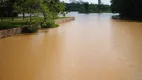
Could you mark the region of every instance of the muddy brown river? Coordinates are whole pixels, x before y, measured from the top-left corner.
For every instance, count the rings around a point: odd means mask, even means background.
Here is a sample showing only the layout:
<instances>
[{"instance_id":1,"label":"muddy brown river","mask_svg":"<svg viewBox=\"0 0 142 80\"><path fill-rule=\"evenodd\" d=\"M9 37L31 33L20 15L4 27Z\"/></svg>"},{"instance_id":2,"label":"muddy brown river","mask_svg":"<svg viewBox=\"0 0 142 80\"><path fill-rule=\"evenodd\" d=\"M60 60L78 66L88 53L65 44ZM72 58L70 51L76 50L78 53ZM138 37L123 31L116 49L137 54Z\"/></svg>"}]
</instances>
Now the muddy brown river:
<instances>
[{"instance_id":1,"label":"muddy brown river","mask_svg":"<svg viewBox=\"0 0 142 80\"><path fill-rule=\"evenodd\" d=\"M69 16L75 16L77 20L66 23L60 25L60 27L46 30L42 30L37 33L33 34L22 35L18 35L6 38L0 39L0 80L142 80L142 22L136 22L116 20L112 20L111 17L112 14L107 13L103 14L84 14L70 13Z\"/></svg>"}]
</instances>

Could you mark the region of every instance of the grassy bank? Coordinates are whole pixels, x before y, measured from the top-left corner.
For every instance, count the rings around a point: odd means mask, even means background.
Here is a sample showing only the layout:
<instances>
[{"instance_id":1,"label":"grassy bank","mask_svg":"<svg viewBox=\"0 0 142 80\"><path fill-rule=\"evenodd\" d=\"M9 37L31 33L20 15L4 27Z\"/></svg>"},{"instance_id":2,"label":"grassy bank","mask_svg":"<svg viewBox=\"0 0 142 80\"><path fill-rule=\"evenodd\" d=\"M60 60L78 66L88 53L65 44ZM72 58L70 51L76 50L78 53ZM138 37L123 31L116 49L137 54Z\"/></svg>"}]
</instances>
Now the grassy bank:
<instances>
[{"instance_id":1,"label":"grassy bank","mask_svg":"<svg viewBox=\"0 0 142 80\"><path fill-rule=\"evenodd\" d=\"M13 22L11 18L4 18L2 23L1 21L0 24L0 30L11 29L12 28L21 27L23 25L27 25L30 20L28 17L23 20L23 18L21 17L17 17L13 19L15 20ZM39 17L41 18L37 17L35 17L32 19L32 23L40 23L45 19L41 17ZM62 19L66 17L64 17L59 17L56 19Z\"/></svg>"},{"instance_id":2,"label":"grassy bank","mask_svg":"<svg viewBox=\"0 0 142 80\"><path fill-rule=\"evenodd\" d=\"M4 22L0 22L0 30L10 29L13 28L20 27L26 23L26 22L22 20L17 20L19 21L10 21Z\"/></svg>"},{"instance_id":3,"label":"grassy bank","mask_svg":"<svg viewBox=\"0 0 142 80\"><path fill-rule=\"evenodd\" d=\"M12 28L21 27L22 25L26 25L26 24L29 20L29 18L25 18L23 21L23 18L19 17L18 17L14 18L13 22L11 19L12 18L4 18L2 23L2 20L0 23L0 30L11 29ZM33 19L32 18L33 22L37 21L34 19Z\"/></svg>"}]
</instances>

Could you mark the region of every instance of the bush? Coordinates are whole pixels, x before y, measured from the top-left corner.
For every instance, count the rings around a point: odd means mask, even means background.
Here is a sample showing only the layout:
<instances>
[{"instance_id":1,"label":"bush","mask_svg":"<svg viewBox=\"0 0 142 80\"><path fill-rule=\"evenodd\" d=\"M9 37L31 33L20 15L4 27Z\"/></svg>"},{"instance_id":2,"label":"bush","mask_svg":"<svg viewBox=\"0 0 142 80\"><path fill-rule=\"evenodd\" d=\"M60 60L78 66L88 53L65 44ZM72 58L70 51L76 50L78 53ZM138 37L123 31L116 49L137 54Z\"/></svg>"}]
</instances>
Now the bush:
<instances>
[{"instance_id":1,"label":"bush","mask_svg":"<svg viewBox=\"0 0 142 80\"><path fill-rule=\"evenodd\" d=\"M41 28L55 28L59 26L58 24L55 24L55 21L50 22L48 21L46 22L41 23Z\"/></svg>"},{"instance_id":2,"label":"bush","mask_svg":"<svg viewBox=\"0 0 142 80\"><path fill-rule=\"evenodd\" d=\"M32 25L27 25L22 28L22 32L25 33L33 33L37 32L39 28L38 24L34 24Z\"/></svg>"}]
</instances>

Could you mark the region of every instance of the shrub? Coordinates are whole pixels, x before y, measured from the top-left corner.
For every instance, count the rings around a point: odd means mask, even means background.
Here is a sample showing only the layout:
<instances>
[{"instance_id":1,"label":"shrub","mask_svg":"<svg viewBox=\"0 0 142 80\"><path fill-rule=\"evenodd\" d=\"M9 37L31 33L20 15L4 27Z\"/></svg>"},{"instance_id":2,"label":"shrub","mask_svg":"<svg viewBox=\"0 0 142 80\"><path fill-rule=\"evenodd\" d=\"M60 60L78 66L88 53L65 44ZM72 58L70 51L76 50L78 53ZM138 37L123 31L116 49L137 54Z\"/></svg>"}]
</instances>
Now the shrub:
<instances>
[{"instance_id":1,"label":"shrub","mask_svg":"<svg viewBox=\"0 0 142 80\"><path fill-rule=\"evenodd\" d=\"M55 21L50 21L52 22L48 21L46 22L42 22L41 24L41 28L55 28L59 26L58 24L55 24Z\"/></svg>"},{"instance_id":2,"label":"shrub","mask_svg":"<svg viewBox=\"0 0 142 80\"><path fill-rule=\"evenodd\" d=\"M27 25L22 28L22 32L25 33L33 33L37 32L39 28L38 24L34 24L32 25Z\"/></svg>"}]
</instances>

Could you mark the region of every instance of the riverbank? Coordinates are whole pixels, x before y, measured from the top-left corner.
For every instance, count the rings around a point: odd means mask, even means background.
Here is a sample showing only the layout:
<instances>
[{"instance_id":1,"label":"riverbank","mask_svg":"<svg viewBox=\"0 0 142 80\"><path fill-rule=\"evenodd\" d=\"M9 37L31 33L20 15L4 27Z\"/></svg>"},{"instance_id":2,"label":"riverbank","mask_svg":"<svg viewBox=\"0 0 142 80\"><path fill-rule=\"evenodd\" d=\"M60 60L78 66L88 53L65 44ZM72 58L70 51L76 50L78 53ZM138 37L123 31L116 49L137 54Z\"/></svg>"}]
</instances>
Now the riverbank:
<instances>
[{"instance_id":1,"label":"riverbank","mask_svg":"<svg viewBox=\"0 0 142 80\"><path fill-rule=\"evenodd\" d=\"M11 29L1 30L0 31L0 38L6 38L4 37L14 36L14 35L22 33L22 27L18 27L16 28L12 27ZM64 18L60 18L55 21L56 24L60 24L64 23L75 20L75 17L68 17Z\"/></svg>"}]
</instances>

